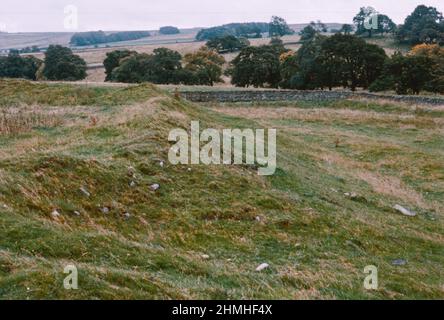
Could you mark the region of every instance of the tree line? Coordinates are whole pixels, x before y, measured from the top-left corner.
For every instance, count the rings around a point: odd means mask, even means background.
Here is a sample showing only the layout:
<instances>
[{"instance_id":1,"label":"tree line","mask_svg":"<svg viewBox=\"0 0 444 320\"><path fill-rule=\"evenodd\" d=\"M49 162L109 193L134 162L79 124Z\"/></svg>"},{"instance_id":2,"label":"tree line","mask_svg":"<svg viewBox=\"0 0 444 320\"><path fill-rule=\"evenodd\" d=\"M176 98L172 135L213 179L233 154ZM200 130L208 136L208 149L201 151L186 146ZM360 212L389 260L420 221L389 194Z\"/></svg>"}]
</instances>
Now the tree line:
<instances>
[{"instance_id":1,"label":"tree line","mask_svg":"<svg viewBox=\"0 0 444 320\"><path fill-rule=\"evenodd\" d=\"M175 84L198 85L211 85L222 81L222 67L225 63L225 59L215 51L203 46L196 52L187 54L183 57L179 52L165 48L158 48L154 50L152 54L138 53L134 51L124 50L118 50L108 53L104 63L106 71L106 81L133 83L149 82L157 84Z\"/></svg>"},{"instance_id":2,"label":"tree line","mask_svg":"<svg viewBox=\"0 0 444 320\"><path fill-rule=\"evenodd\" d=\"M393 90L400 94L412 93L417 94L421 91L426 90L432 92L444 93L444 50L435 44L424 44L416 46L407 54L396 53L392 57L388 57L383 49L376 45L367 43L360 37L338 33L330 37L319 35L305 42L297 52L286 49L278 40L266 45L242 49L238 56L232 61L226 73L232 76L231 84L241 87L263 87L308 90L319 89L327 89L331 90L336 87L348 88L353 91L359 88L368 89L372 91L380 91Z\"/></svg>"},{"instance_id":3,"label":"tree line","mask_svg":"<svg viewBox=\"0 0 444 320\"><path fill-rule=\"evenodd\" d=\"M11 51L7 57L0 57L0 77L13 78L22 78L32 80L56 80L73 81L85 79L86 75L87 64L83 59L76 55L68 48L57 45L50 45L45 54L45 58L43 61L33 56L21 56L18 51Z\"/></svg>"},{"instance_id":4,"label":"tree line","mask_svg":"<svg viewBox=\"0 0 444 320\"><path fill-rule=\"evenodd\" d=\"M101 44L105 43L135 40L150 36L150 33L147 31L131 31L119 32L108 34L102 31L93 31L91 32L86 32L76 33L71 37L70 44L76 46L84 46Z\"/></svg>"},{"instance_id":5,"label":"tree line","mask_svg":"<svg viewBox=\"0 0 444 320\"><path fill-rule=\"evenodd\" d=\"M196 36L196 40L201 41L218 39L230 36L240 38L262 38L262 34L267 33L270 37L289 35L294 34L294 30L291 29L283 18L274 15L269 23L261 22L239 23L232 23L200 30Z\"/></svg>"}]
</instances>

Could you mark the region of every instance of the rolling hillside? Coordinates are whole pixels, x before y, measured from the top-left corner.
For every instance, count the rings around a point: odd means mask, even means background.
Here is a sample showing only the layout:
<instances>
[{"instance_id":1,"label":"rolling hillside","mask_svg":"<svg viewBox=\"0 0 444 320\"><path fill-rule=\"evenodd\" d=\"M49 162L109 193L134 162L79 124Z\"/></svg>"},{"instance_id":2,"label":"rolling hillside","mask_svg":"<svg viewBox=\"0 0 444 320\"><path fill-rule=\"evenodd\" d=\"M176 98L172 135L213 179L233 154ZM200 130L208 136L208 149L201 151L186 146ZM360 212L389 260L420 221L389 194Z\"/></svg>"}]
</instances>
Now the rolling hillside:
<instances>
[{"instance_id":1,"label":"rolling hillside","mask_svg":"<svg viewBox=\"0 0 444 320\"><path fill-rule=\"evenodd\" d=\"M353 101L250 104L194 104L180 100L151 85L94 87L1 80L0 90L0 298L131 299L162 298L199 299L204 298L227 299L382 298L444 298L443 256L444 162L444 109L440 107L411 106L381 102ZM202 127L225 128L278 128L278 170L272 177L257 177L255 168L248 166L173 166L168 163L168 131L178 127L188 129L192 120L199 120ZM79 269L79 291L63 289L64 267L72 263ZM379 270L379 290L365 291L363 268L374 264ZM417 216L405 216L392 208L397 204L415 212ZM270 267L259 272L255 269L263 262Z\"/></svg>"}]
</instances>

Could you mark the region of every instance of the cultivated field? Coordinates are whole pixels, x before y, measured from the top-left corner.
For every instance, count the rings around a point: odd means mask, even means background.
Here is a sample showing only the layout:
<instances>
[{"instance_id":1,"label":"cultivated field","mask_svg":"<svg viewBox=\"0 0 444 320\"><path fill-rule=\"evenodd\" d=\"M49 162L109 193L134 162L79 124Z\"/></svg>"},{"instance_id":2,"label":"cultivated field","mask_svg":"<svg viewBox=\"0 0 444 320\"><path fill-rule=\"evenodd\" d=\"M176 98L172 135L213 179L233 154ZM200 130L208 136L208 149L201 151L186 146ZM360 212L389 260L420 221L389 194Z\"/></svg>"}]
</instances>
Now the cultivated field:
<instances>
[{"instance_id":1,"label":"cultivated field","mask_svg":"<svg viewBox=\"0 0 444 320\"><path fill-rule=\"evenodd\" d=\"M135 299L165 298L252 299L351 299L375 299L444 298L444 106L413 106L374 101L296 102L241 104L194 104L180 100L151 85L91 87L1 80L0 86L0 298ZM169 130L179 127L189 129L191 120L200 120L202 128L277 128L278 169L272 177L259 177L252 166L172 166L167 162ZM64 266L75 264L79 271L79 291L63 289ZM364 266L376 265L379 272L379 290L364 290ZM416 216L405 216L392 208L397 204L416 212ZM262 272L254 271L263 262L271 266ZM150 190L151 184L160 184L160 190Z\"/></svg>"}]
</instances>

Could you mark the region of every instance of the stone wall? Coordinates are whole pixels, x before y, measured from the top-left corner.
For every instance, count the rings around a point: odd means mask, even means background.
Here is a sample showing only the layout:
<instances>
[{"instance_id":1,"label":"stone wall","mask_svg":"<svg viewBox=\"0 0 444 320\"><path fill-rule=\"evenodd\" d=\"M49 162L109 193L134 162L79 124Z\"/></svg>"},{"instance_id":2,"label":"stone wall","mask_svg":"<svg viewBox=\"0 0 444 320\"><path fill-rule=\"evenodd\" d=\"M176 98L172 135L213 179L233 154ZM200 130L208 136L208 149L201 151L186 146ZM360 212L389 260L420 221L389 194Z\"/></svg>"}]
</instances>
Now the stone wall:
<instances>
[{"instance_id":1,"label":"stone wall","mask_svg":"<svg viewBox=\"0 0 444 320\"><path fill-rule=\"evenodd\" d=\"M184 91L180 93L183 98L195 102L240 102L263 101L322 101L348 99L354 98L357 99L381 99L412 104L444 105L444 97L409 96L391 95L362 92L355 93L347 91L313 91L283 90L230 90L222 91Z\"/></svg>"}]
</instances>

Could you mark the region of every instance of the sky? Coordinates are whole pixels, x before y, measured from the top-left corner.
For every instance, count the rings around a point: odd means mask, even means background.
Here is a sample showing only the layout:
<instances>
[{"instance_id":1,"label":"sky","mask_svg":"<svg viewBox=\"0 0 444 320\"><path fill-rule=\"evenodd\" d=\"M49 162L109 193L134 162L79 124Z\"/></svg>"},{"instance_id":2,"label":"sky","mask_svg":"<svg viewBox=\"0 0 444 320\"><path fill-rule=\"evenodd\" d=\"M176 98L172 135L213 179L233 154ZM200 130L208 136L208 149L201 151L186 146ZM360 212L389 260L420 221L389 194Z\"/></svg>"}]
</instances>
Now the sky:
<instances>
[{"instance_id":1,"label":"sky","mask_svg":"<svg viewBox=\"0 0 444 320\"><path fill-rule=\"evenodd\" d=\"M436 7L439 11L444 12L444 0L438 0L220 0L216 1L190 0L15 0L1 0L0 23L0 31L15 32L35 32L109 30L157 30L160 26L173 25L180 28L207 27L233 22L246 22L251 21L268 22L272 15L278 15L286 19L289 24L305 23L318 19L325 22L351 23L354 16L362 6L371 6L381 13L389 15L396 23L402 23L407 15L411 13L417 5L423 4ZM73 8L77 11L77 19L72 19L74 13Z\"/></svg>"}]
</instances>

